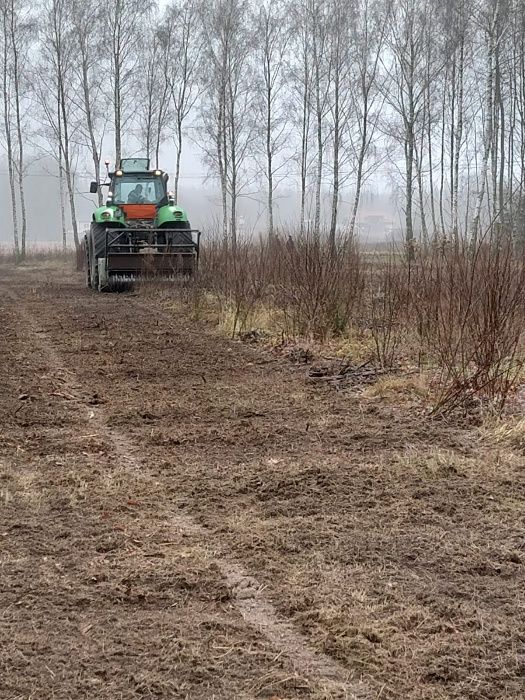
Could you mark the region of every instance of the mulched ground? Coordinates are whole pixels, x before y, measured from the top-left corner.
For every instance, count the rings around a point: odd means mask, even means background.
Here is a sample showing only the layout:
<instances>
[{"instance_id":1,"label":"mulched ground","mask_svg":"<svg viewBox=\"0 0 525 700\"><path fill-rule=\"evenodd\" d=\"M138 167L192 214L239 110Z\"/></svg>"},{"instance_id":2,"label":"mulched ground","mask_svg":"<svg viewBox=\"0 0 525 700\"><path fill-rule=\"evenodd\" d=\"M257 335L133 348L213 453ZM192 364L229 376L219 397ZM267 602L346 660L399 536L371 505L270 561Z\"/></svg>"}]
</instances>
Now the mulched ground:
<instances>
[{"instance_id":1,"label":"mulched ground","mask_svg":"<svg viewBox=\"0 0 525 700\"><path fill-rule=\"evenodd\" d=\"M516 699L525 697L525 460L519 452L483 445L476 432L430 420L405 405L369 399L312 379L309 369L251 345L224 339L212 328L175 312L153 295L98 295L85 290L79 276L38 266L24 270L0 269L0 698L323 698L336 696L306 674L242 616L215 561L224 556L257 578L280 615L306 636L311 646L343 665L378 698ZM126 460L105 431L105 425L141 455L144 469ZM175 515L192 517L207 534L178 531Z\"/></svg>"}]
</instances>

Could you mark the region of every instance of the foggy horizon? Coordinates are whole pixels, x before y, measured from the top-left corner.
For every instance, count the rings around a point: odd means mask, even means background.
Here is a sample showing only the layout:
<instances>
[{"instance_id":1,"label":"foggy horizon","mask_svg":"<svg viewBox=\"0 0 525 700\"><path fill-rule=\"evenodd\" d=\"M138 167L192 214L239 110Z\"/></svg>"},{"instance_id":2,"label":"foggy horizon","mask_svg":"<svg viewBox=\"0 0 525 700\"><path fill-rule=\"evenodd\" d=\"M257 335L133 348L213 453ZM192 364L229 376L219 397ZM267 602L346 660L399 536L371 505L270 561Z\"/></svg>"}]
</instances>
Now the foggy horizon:
<instances>
[{"instance_id":1,"label":"foggy horizon","mask_svg":"<svg viewBox=\"0 0 525 700\"><path fill-rule=\"evenodd\" d=\"M52 171L57 165L50 159L41 159L28 169L26 177L26 191L28 204L28 223L27 244L61 245L58 173ZM198 162L188 159L188 176L182 169L179 203L186 210L192 225L203 232L204 237L218 234L220 227L220 190L208 183L204 172L197 173ZM383 242L401 233L401 215L396 209L391 194L385 191L374 192L370 187L363 195L363 203L358 218L359 229L356 234L364 241ZM255 191L239 199L240 232L249 235L265 234L264 205L265 192ZM300 191L282 187L276 194L276 227L293 230L297 225ZM81 232L88 229L96 204L96 196L89 194L89 184L93 176L87 173L82 177L78 177L76 199L78 224ZM12 233L6 224L11 213L7 167L5 161L0 161L0 205L6 214L3 225L0 229L0 245L5 246L12 244ZM352 195L350 190L342 199L341 210L341 228L349 214L349 201ZM70 227L68 231L68 245L73 246ZM328 207L330 193L325 191L325 202Z\"/></svg>"}]
</instances>

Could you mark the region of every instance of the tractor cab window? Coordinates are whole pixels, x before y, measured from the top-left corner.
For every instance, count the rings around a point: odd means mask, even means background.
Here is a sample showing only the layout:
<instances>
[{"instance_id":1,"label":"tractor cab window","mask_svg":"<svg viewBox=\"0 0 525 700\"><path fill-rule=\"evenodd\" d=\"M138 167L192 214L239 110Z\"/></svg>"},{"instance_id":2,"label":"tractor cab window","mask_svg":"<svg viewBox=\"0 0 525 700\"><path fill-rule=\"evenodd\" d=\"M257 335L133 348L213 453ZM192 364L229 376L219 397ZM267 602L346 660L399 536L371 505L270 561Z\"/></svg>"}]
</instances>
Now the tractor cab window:
<instances>
[{"instance_id":1,"label":"tractor cab window","mask_svg":"<svg viewBox=\"0 0 525 700\"><path fill-rule=\"evenodd\" d=\"M165 196L165 186L161 178L157 177L141 177L136 175L130 176L122 175L113 179L113 202L120 205L131 204L158 204Z\"/></svg>"}]
</instances>

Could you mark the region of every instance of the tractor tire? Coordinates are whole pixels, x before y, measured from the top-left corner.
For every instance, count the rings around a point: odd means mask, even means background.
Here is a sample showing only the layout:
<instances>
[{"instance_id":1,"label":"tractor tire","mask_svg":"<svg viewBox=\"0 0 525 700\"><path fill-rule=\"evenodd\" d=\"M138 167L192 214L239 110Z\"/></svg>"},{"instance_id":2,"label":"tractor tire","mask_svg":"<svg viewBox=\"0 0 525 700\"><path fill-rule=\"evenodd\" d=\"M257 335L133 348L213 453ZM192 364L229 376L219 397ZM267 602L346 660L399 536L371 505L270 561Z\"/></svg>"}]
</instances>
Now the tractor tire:
<instances>
[{"instance_id":1,"label":"tractor tire","mask_svg":"<svg viewBox=\"0 0 525 700\"><path fill-rule=\"evenodd\" d=\"M90 286L93 290L98 291L98 271L97 260L92 254L90 257L90 267L89 271L90 277Z\"/></svg>"},{"instance_id":2,"label":"tractor tire","mask_svg":"<svg viewBox=\"0 0 525 700\"><path fill-rule=\"evenodd\" d=\"M90 261L90 257L89 242L86 234L83 241L84 265L84 270L86 277L86 284L88 288L91 288L91 278Z\"/></svg>"},{"instance_id":3,"label":"tractor tire","mask_svg":"<svg viewBox=\"0 0 525 700\"><path fill-rule=\"evenodd\" d=\"M87 243L87 254L88 266L87 264L88 285L90 288L96 291L98 290L98 276L97 261L94 249L94 237L92 231L89 232Z\"/></svg>"},{"instance_id":4,"label":"tractor tire","mask_svg":"<svg viewBox=\"0 0 525 700\"><path fill-rule=\"evenodd\" d=\"M100 291L99 276L99 269L98 260L105 250L105 239L106 241L105 227L97 223L93 222L87 235L86 248L88 264L87 266L88 286L95 291Z\"/></svg>"},{"instance_id":5,"label":"tractor tire","mask_svg":"<svg viewBox=\"0 0 525 700\"><path fill-rule=\"evenodd\" d=\"M89 287L100 292L123 291L127 288L124 283L115 283L109 276L107 270L106 245L106 227L100 224L92 222L88 236L89 262ZM108 243L111 243L122 234L122 228L114 228L110 233L108 237Z\"/></svg>"},{"instance_id":6,"label":"tractor tire","mask_svg":"<svg viewBox=\"0 0 525 700\"><path fill-rule=\"evenodd\" d=\"M91 250L95 257L99 257L105 250L106 230L104 226L100 224L92 222L89 234L91 246Z\"/></svg>"}]
</instances>

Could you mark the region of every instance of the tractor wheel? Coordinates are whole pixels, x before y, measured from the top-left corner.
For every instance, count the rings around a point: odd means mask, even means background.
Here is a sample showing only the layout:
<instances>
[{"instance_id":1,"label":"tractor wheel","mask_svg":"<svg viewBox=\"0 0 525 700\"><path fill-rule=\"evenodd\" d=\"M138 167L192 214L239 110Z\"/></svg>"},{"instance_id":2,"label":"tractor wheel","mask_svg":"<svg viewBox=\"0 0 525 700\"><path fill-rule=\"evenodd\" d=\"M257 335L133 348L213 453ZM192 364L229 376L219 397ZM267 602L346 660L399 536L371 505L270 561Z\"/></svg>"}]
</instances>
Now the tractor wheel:
<instances>
[{"instance_id":1,"label":"tractor wheel","mask_svg":"<svg viewBox=\"0 0 525 700\"><path fill-rule=\"evenodd\" d=\"M94 222L91 225L87 240L88 259L89 263L88 268L89 279L88 286L96 291L101 291L99 280L99 257L103 252L105 248L105 228L101 225Z\"/></svg>"},{"instance_id":2,"label":"tractor wheel","mask_svg":"<svg viewBox=\"0 0 525 700\"><path fill-rule=\"evenodd\" d=\"M98 290L98 268L96 255L94 249L94 245L92 233L90 232L87 245L88 269L88 286L92 289L96 291Z\"/></svg>"},{"instance_id":3,"label":"tractor wheel","mask_svg":"<svg viewBox=\"0 0 525 700\"><path fill-rule=\"evenodd\" d=\"M91 246L90 251L92 256L97 257L104 253L105 250L106 230L104 226L100 224L93 222L91 225L89 234Z\"/></svg>"},{"instance_id":4,"label":"tractor wheel","mask_svg":"<svg viewBox=\"0 0 525 700\"><path fill-rule=\"evenodd\" d=\"M91 265L90 258L91 260L89 245L89 241L86 235L83 242L84 264L84 269L86 277L86 283L88 288L91 288L91 274L90 265Z\"/></svg>"},{"instance_id":5,"label":"tractor wheel","mask_svg":"<svg viewBox=\"0 0 525 700\"><path fill-rule=\"evenodd\" d=\"M93 290L98 291L98 269L97 260L92 254L90 257L89 275L90 273L90 286Z\"/></svg>"}]
</instances>

